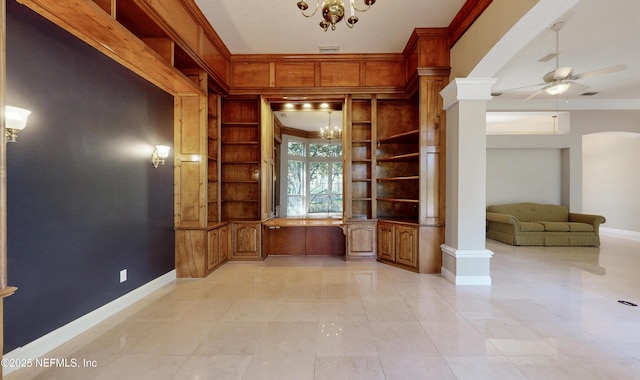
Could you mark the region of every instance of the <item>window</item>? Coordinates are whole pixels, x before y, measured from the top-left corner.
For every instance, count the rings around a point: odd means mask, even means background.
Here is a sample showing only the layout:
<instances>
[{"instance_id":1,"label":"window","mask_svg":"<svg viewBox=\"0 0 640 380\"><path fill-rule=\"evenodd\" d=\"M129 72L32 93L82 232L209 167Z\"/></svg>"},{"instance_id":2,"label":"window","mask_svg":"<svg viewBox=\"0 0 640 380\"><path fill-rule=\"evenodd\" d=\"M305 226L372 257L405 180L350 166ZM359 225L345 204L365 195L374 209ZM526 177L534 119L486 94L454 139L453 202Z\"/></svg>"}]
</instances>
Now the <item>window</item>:
<instances>
[{"instance_id":1,"label":"window","mask_svg":"<svg viewBox=\"0 0 640 380\"><path fill-rule=\"evenodd\" d=\"M287 143L287 195L286 204L288 216L295 216L329 214L341 214L343 205L342 190L342 175L343 171L342 158L342 144L315 143L308 143L300 139L292 140Z\"/></svg>"}]
</instances>

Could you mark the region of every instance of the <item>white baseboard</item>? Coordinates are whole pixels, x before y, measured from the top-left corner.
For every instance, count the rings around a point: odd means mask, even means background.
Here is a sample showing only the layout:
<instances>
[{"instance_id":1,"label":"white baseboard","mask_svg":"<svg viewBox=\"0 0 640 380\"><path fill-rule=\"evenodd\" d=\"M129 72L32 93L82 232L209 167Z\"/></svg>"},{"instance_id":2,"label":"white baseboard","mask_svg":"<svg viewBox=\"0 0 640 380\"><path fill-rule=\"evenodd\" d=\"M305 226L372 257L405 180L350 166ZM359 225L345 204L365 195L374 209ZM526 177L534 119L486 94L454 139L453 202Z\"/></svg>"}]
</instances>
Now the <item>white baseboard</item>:
<instances>
[{"instance_id":1,"label":"white baseboard","mask_svg":"<svg viewBox=\"0 0 640 380\"><path fill-rule=\"evenodd\" d=\"M91 312L35 340L4 355L4 359L17 359L21 360L28 359L35 359L41 357L61 345L67 342L119 312L130 306L176 279L176 271L173 270L141 286L118 298ZM7 375L15 370L20 369L16 367L7 367L3 369L3 374Z\"/></svg>"},{"instance_id":2,"label":"white baseboard","mask_svg":"<svg viewBox=\"0 0 640 380\"><path fill-rule=\"evenodd\" d=\"M475 286L492 286L492 280L490 276L457 276L443 267L441 269L441 275L445 277L448 280L456 285L460 285L462 286L466 285Z\"/></svg>"},{"instance_id":3,"label":"white baseboard","mask_svg":"<svg viewBox=\"0 0 640 380\"><path fill-rule=\"evenodd\" d=\"M618 238L628 239L629 240L640 241L640 232L634 231L623 230L608 228L600 226L600 231L601 235Z\"/></svg>"}]
</instances>

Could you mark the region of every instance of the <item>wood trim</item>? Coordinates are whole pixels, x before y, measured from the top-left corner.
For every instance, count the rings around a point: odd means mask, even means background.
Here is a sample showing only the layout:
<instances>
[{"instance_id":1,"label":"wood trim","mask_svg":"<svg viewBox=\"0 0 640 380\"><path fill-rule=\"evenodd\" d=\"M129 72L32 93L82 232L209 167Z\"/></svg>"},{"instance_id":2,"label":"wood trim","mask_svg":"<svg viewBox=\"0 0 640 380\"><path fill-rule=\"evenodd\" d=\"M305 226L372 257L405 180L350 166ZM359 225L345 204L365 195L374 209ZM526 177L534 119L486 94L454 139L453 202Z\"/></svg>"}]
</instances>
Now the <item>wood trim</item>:
<instances>
[{"instance_id":1,"label":"wood trim","mask_svg":"<svg viewBox=\"0 0 640 380\"><path fill-rule=\"evenodd\" d=\"M492 0L467 0L451 22L448 27L449 35L449 46L451 49L464 34L475 21L486 9L492 2Z\"/></svg>"},{"instance_id":2,"label":"wood trim","mask_svg":"<svg viewBox=\"0 0 640 380\"><path fill-rule=\"evenodd\" d=\"M18 1L95 48L148 81L167 92L174 95L183 94L202 94L201 90L190 81L177 69L168 65L164 59L97 5L91 1L71 0L62 2L39 0L18 0Z\"/></svg>"}]
</instances>

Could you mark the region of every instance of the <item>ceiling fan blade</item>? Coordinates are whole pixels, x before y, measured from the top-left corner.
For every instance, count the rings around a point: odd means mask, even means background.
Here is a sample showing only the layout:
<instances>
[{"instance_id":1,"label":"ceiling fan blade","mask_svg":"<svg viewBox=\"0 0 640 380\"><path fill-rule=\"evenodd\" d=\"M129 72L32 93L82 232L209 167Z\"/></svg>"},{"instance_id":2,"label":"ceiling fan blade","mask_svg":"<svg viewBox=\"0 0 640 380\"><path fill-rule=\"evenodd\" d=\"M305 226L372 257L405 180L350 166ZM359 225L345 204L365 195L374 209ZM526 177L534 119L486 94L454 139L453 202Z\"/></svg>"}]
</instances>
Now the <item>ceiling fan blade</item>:
<instances>
[{"instance_id":1,"label":"ceiling fan blade","mask_svg":"<svg viewBox=\"0 0 640 380\"><path fill-rule=\"evenodd\" d=\"M533 93L524 99L524 101L527 101L531 99L544 92L544 89L541 89Z\"/></svg>"},{"instance_id":2,"label":"ceiling fan blade","mask_svg":"<svg viewBox=\"0 0 640 380\"><path fill-rule=\"evenodd\" d=\"M608 74L625 70L627 66L623 64L618 65L600 69L582 73L571 76L570 80L575 80L595 77Z\"/></svg>"},{"instance_id":3,"label":"ceiling fan blade","mask_svg":"<svg viewBox=\"0 0 640 380\"><path fill-rule=\"evenodd\" d=\"M535 87L537 87L545 85L547 83L540 83L538 84L528 85L526 86L514 88L507 89L502 91L501 93L516 91L530 88Z\"/></svg>"}]
</instances>

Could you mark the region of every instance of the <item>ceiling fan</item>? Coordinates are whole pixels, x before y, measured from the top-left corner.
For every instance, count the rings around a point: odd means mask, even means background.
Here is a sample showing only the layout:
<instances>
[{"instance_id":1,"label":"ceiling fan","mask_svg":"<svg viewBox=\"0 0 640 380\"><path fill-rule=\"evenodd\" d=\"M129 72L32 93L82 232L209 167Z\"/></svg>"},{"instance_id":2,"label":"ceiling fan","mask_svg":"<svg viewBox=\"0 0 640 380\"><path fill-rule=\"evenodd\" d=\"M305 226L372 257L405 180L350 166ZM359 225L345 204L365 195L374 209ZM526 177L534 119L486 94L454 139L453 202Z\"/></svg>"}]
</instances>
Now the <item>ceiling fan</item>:
<instances>
[{"instance_id":1,"label":"ceiling fan","mask_svg":"<svg viewBox=\"0 0 640 380\"><path fill-rule=\"evenodd\" d=\"M569 66L560 67L559 62L559 32L564 25L564 22L559 22L552 25L551 30L556 32L556 53L547 55L538 61L541 62L546 62L554 58L556 61L556 69L543 76L543 83L522 87L516 89L506 90L510 91L532 87L544 86L533 93L523 100L529 100L544 92L550 95L559 95L565 93L571 86L581 88L583 92L588 86L574 81L582 79L595 77L625 70L627 66L623 64L590 71L578 74L574 74L573 68Z\"/></svg>"}]
</instances>

